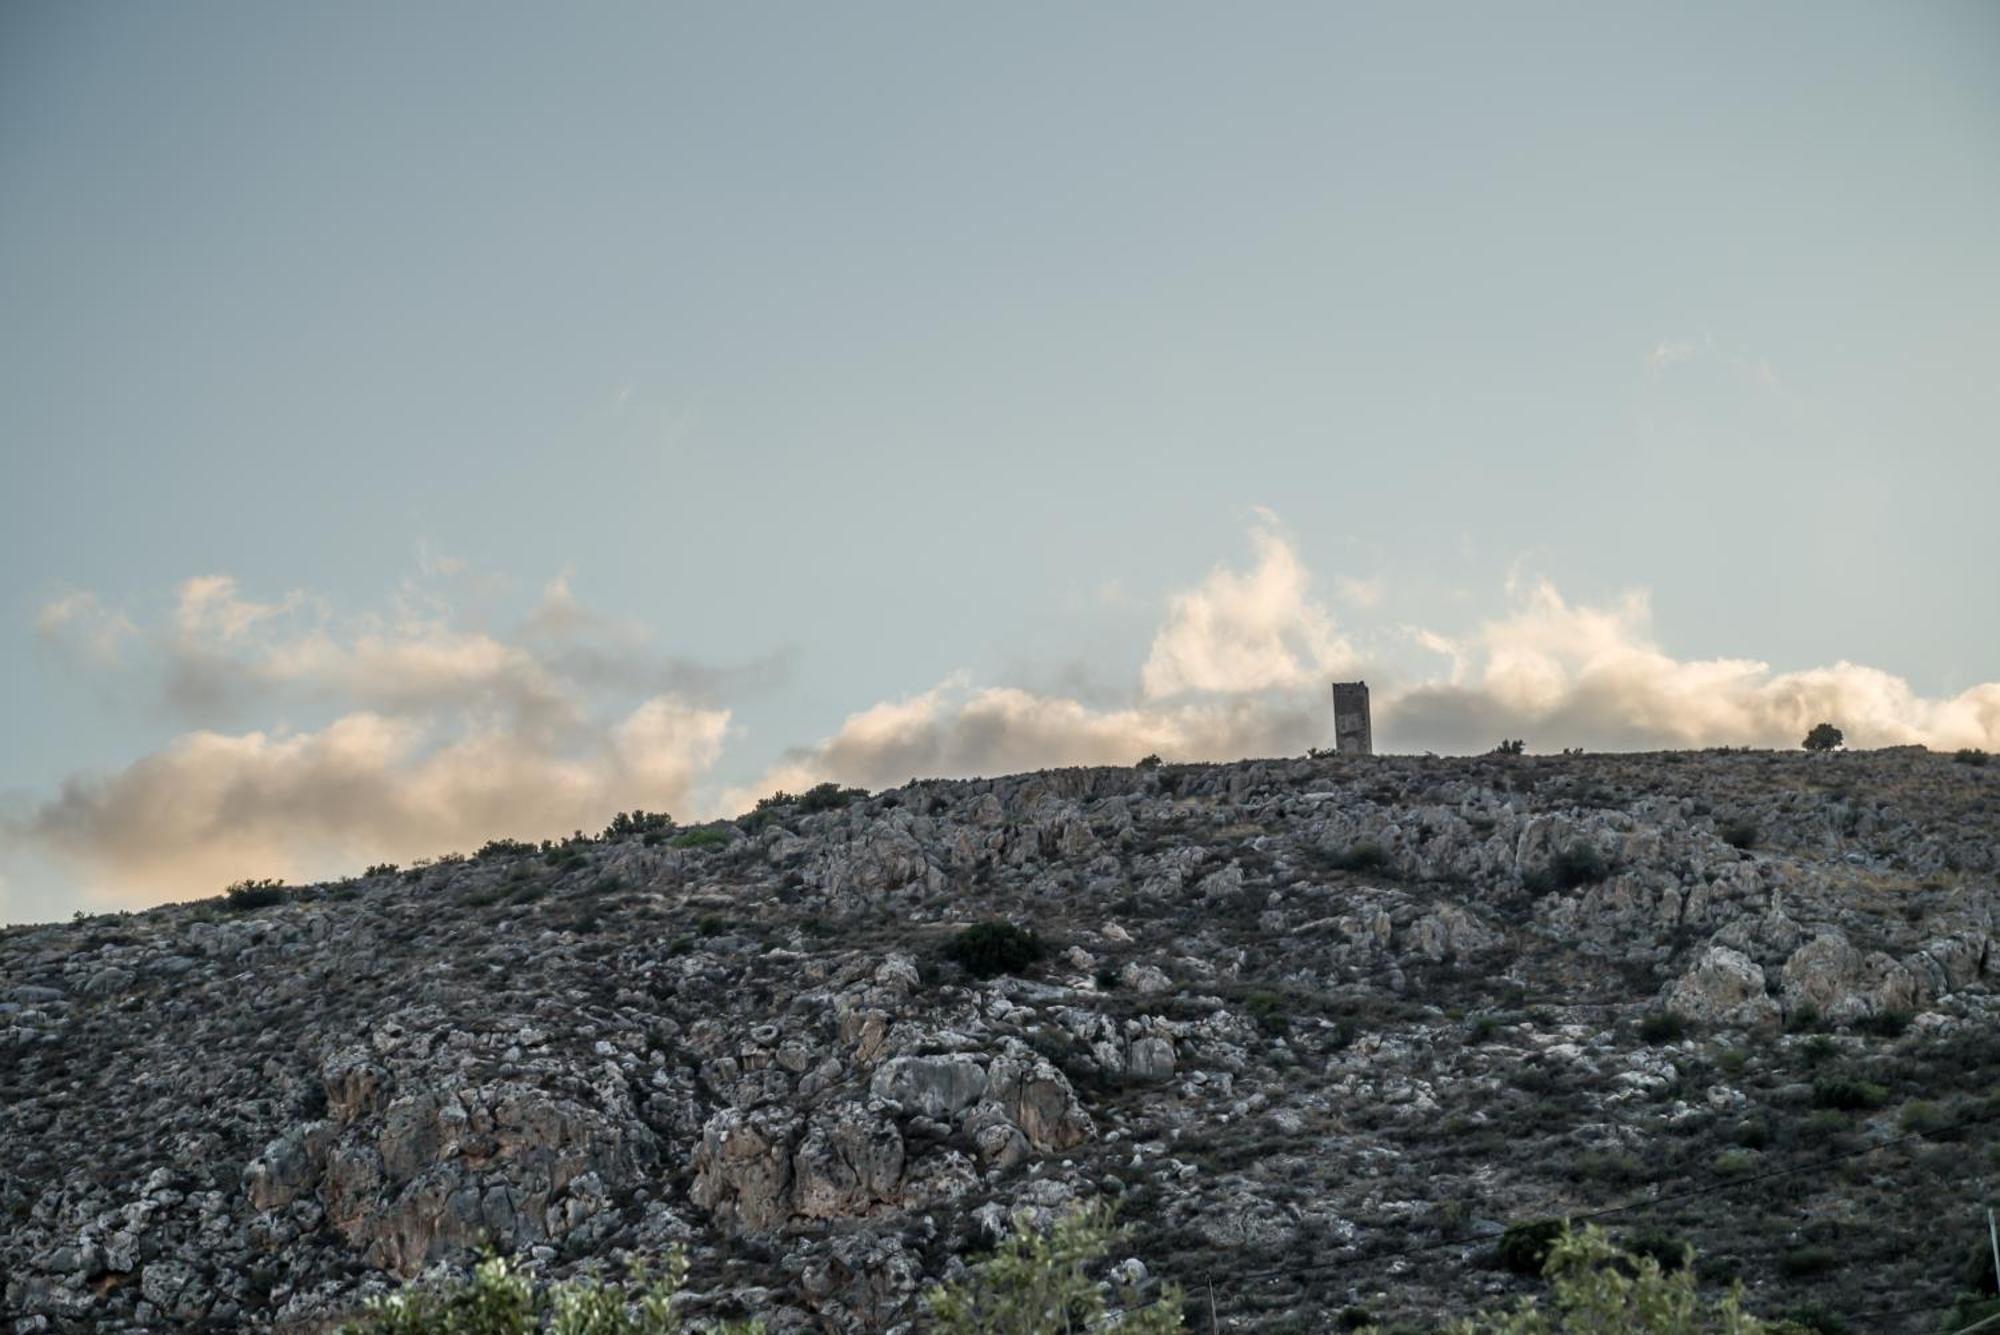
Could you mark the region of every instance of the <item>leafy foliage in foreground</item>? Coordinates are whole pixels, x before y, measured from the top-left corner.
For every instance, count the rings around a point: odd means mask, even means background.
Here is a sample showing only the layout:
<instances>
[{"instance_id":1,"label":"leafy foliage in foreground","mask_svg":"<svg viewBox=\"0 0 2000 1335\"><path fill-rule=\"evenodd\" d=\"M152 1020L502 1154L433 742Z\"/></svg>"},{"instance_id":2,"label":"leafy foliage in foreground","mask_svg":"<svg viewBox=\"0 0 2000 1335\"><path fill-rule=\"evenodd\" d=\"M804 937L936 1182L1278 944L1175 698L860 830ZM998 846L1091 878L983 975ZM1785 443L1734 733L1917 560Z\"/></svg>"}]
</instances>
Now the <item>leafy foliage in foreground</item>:
<instances>
[{"instance_id":1,"label":"leafy foliage in foreground","mask_svg":"<svg viewBox=\"0 0 2000 1335\"><path fill-rule=\"evenodd\" d=\"M1033 1228L1024 1216L1016 1215L1013 1231L992 1256L959 1281L933 1289L925 1298L934 1330L947 1335L1040 1335L1044 1332L1114 1329L1127 1335L1149 1335L1182 1329L1182 1291L1168 1284L1155 1302L1146 1303L1129 1288L1120 1295L1125 1310L1115 1326L1106 1325L1110 1314L1104 1291L1085 1274L1090 1264L1103 1258L1120 1233L1113 1225L1111 1207L1102 1205L1077 1211L1057 1221L1046 1234Z\"/></svg>"},{"instance_id":2,"label":"leafy foliage in foreground","mask_svg":"<svg viewBox=\"0 0 2000 1335\"><path fill-rule=\"evenodd\" d=\"M1734 1285L1718 1299L1704 1299L1698 1290L1690 1248L1670 1273L1653 1254L1635 1254L1615 1246L1601 1229L1588 1225L1578 1232L1565 1227L1548 1251L1544 1272L1552 1285L1546 1307L1536 1297L1524 1298L1512 1311L1464 1320L1447 1328L1449 1335L1594 1335L1601 1332L1634 1332L1638 1335L1793 1335L1803 1329L1788 1322L1767 1323L1742 1311L1740 1285Z\"/></svg>"},{"instance_id":3,"label":"leafy foliage in foreground","mask_svg":"<svg viewBox=\"0 0 2000 1335\"><path fill-rule=\"evenodd\" d=\"M553 1335L677 1335L692 1328L672 1308L685 1279L688 1266L683 1253L669 1253L664 1273L655 1276L635 1262L627 1285L609 1284L589 1275L557 1283L539 1291L506 1257L490 1256L478 1264L469 1280L443 1285L413 1285L371 1303L361 1319L342 1326L340 1335L525 1335L545 1331ZM755 1322L705 1328L731 1335L757 1335L763 1328Z\"/></svg>"}]
</instances>

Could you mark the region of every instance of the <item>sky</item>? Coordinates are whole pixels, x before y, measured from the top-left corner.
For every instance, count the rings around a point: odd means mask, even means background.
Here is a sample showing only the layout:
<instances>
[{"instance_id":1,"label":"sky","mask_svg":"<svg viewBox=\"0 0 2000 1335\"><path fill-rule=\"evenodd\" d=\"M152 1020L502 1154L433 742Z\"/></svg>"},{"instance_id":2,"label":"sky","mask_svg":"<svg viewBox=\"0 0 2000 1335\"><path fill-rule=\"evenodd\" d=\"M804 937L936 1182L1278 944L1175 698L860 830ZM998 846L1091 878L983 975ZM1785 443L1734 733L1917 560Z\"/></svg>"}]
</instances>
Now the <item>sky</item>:
<instances>
[{"instance_id":1,"label":"sky","mask_svg":"<svg viewBox=\"0 0 2000 1335\"><path fill-rule=\"evenodd\" d=\"M17 0L0 18L0 921L40 920L215 893L238 877L307 878L599 825L629 806L712 819L779 787L1009 772L1051 765L1296 754L1331 741L1330 679L1368 679L1380 751L1790 745L1826 717L1856 745L2000 746L2000 374L2000 5L1970 4L1406 5L73 5Z\"/></svg>"}]
</instances>

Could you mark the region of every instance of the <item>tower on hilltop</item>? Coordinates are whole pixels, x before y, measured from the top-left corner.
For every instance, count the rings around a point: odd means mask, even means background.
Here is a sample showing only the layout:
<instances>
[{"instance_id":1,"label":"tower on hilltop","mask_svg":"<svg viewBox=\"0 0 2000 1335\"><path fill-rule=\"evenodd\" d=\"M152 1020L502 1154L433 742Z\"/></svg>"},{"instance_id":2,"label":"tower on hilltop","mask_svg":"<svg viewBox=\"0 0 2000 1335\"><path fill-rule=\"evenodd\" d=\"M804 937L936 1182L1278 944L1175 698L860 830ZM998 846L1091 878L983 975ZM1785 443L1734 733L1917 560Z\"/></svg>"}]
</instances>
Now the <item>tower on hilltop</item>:
<instances>
[{"instance_id":1,"label":"tower on hilltop","mask_svg":"<svg viewBox=\"0 0 2000 1335\"><path fill-rule=\"evenodd\" d=\"M1334 708L1336 749L1339 754L1372 755L1372 736L1368 689L1364 680L1350 683L1332 683L1332 695Z\"/></svg>"}]
</instances>

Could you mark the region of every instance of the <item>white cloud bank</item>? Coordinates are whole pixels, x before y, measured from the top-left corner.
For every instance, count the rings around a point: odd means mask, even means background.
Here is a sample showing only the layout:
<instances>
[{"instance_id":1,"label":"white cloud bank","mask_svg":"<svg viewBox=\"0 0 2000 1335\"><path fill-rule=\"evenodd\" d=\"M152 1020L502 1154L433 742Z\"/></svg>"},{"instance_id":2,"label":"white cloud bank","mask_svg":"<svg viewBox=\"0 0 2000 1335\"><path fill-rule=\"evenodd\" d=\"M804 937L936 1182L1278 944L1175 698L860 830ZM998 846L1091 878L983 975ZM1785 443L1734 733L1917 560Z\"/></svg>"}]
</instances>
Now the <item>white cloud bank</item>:
<instances>
[{"instance_id":1,"label":"white cloud bank","mask_svg":"<svg viewBox=\"0 0 2000 1335\"><path fill-rule=\"evenodd\" d=\"M1814 722L1833 720L1857 748L1903 743L2000 749L2000 682L1944 699L1923 698L1898 676L1850 663L1783 673L1752 659L1677 660L1655 642L1646 596L1632 592L1602 607L1571 604L1548 581L1509 585L1505 612L1461 634L1411 626L1369 637L1342 627L1276 519L1259 514L1247 568L1217 567L1195 587L1171 596L1125 702L1110 706L953 675L927 691L863 708L824 741L786 753L755 783L720 791L712 777L730 734L729 696L781 677L783 659L725 671L644 653L642 633L589 612L559 578L525 620L507 632L464 623L428 583L406 587L389 615L339 623L301 594L258 603L221 576L187 582L163 628L150 632L87 594L70 594L43 609L41 633L83 671L155 673L167 705L190 717L320 706L331 718L310 730L197 728L113 774L79 777L8 823L9 842L61 859L98 893L129 904L206 892L237 876L310 874L600 825L615 811L636 806L688 814L734 814L764 793L828 779L877 789L915 777L993 774L1071 764L1127 764L1149 753L1186 760L1300 753L1330 740L1329 678L1365 676L1375 685L1376 739L1384 750L1482 751L1505 735L1528 738L1532 749L1796 744ZM1380 594L1336 581L1343 606L1365 612Z\"/></svg>"}]
</instances>

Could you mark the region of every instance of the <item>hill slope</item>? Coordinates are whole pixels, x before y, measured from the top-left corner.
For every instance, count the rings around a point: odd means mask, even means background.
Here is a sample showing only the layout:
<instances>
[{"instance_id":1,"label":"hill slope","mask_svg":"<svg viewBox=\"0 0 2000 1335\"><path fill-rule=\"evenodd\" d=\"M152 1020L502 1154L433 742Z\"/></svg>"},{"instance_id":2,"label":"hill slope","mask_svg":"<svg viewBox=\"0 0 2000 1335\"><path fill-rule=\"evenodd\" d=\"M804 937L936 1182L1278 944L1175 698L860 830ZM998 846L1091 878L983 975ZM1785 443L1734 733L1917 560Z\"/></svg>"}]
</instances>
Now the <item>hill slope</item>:
<instances>
[{"instance_id":1,"label":"hill slope","mask_svg":"<svg viewBox=\"0 0 2000 1335\"><path fill-rule=\"evenodd\" d=\"M211 901L0 933L0 1309L22 1329L319 1327L387 1284L493 1241L558 1274L590 1259L688 1245L699 1311L760 1313L775 1329L886 1329L916 1318L916 1296L1020 1210L1117 1195L1143 1265L1213 1297L1226 1329L1325 1329L1348 1306L1403 1320L1464 1312L1531 1284L1490 1263L1501 1224L1700 1189L1608 1221L1693 1241L1710 1275L1740 1274L1766 1314L1809 1302L1852 1315L1948 1301L2000 1153L1996 930L2000 772L1913 750L1830 756L1724 753L1538 758L1341 758L1050 772L989 781L924 782L814 813L789 805L703 832L640 829L544 851L519 847L287 893L261 908ZM1020 977L971 978L944 953L965 925L998 918L1035 929L1050 952ZM1936 1313L1856 1318L1852 1329L1934 1329Z\"/></svg>"}]
</instances>

